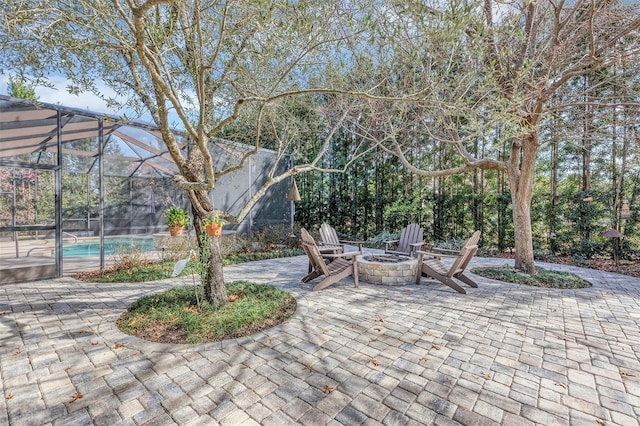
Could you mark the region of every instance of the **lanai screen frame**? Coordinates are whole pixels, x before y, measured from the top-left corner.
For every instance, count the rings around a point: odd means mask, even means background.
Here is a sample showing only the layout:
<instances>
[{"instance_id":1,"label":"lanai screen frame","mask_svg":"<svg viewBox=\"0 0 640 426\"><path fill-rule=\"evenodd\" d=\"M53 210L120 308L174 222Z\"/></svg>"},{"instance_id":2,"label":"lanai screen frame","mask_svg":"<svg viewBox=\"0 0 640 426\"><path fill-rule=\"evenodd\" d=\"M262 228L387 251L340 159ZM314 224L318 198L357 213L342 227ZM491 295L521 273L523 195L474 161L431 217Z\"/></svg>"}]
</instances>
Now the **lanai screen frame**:
<instances>
[{"instance_id":1,"label":"lanai screen frame","mask_svg":"<svg viewBox=\"0 0 640 426\"><path fill-rule=\"evenodd\" d=\"M116 135L129 145L128 155L110 156L114 159L134 165L130 168L131 172L121 176L131 178L143 167L155 171L155 178L171 178L178 170L163 142L159 128L139 121L133 121L123 117L57 105L31 101L0 95L0 167L51 170L55 176L55 215L54 224L44 225L36 224L16 225L15 212L10 226L0 226L0 233L11 233L40 231L47 232L54 232L55 248L55 273L52 277L61 277L63 272L62 243L63 224L62 209L62 189L63 155L69 142L90 138L97 138L97 150L93 152L82 152L78 150L70 150L73 154L94 158L94 164L98 167L99 208L100 268L104 268L104 254L103 250L105 233L104 220L104 162L106 156L104 150L106 138ZM142 139L130 135L130 129L145 135ZM20 156L31 155L31 161L23 161ZM18 243L16 239L16 257L19 257ZM156 141L155 147L144 140ZM182 132L175 131L178 138L183 136ZM36 279L49 278L49 276L41 276ZM41 154L54 153L54 156Z\"/></svg>"},{"instance_id":2,"label":"lanai screen frame","mask_svg":"<svg viewBox=\"0 0 640 426\"><path fill-rule=\"evenodd\" d=\"M104 268L104 255L103 251L105 232L104 178L105 160L133 164L127 173L119 175L130 180L146 176L147 171L152 170L154 178L170 180L179 172L163 142L160 131L156 126L109 114L92 112L76 108L31 101L0 95L0 166L33 168L38 167L53 171L56 175L56 194L61 194L64 168L63 154L81 155L93 158L99 170L99 206L100 268ZM257 156L250 158L244 169L222 178L210 196L215 205L234 213L243 200L247 200L266 178L266 174L270 166L277 157L274 151L261 148ZM236 226L226 226L227 232L251 234L252 229L260 229L278 222L293 227L293 203L286 200L290 183L286 180L269 189L265 197L254 207L246 220ZM62 245L64 226L62 214L62 197L57 197L55 211L55 225L42 225L0 226L0 233L8 231L54 231L56 248L55 274L51 277L59 277L63 274ZM225 164L252 147L226 140L214 138L211 142L212 149L217 150L214 158L218 168L225 168ZM114 135L119 136L129 147L125 155L115 155L103 152L107 139ZM72 142L89 137L98 138L100 149L90 153L69 149ZM14 160L18 154L40 155L36 162L24 162ZM291 166L293 160L291 155L285 154L278 165L280 171ZM40 163L41 154L56 152L55 161ZM185 207L189 207L185 194L172 185ZM155 144L149 144L142 138L132 137L131 131L146 135ZM173 131L180 138L186 139L183 132ZM144 168L146 174L133 176ZM32 279L50 278L48 276L39 276ZM181 149L187 150L186 143Z\"/></svg>"}]
</instances>

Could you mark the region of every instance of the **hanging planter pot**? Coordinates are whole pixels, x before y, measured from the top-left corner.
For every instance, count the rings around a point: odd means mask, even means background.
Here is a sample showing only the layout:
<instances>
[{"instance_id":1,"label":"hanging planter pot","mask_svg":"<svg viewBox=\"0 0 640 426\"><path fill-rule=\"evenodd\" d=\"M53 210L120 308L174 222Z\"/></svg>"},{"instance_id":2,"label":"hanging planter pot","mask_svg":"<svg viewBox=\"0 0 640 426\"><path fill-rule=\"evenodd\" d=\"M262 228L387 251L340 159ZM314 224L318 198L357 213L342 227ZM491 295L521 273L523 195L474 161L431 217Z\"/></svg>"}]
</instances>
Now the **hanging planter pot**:
<instances>
[{"instance_id":1,"label":"hanging planter pot","mask_svg":"<svg viewBox=\"0 0 640 426\"><path fill-rule=\"evenodd\" d=\"M222 224L218 224L215 223L206 225L206 230L209 236L220 236L222 233Z\"/></svg>"},{"instance_id":2,"label":"hanging planter pot","mask_svg":"<svg viewBox=\"0 0 640 426\"><path fill-rule=\"evenodd\" d=\"M172 203L163 213L166 222L169 229L170 236L174 237L182 235L183 230L185 226L188 226L190 222L189 215L186 209L179 207Z\"/></svg>"},{"instance_id":3,"label":"hanging planter pot","mask_svg":"<svg viewBox=\"0 0 640 426\"><path fill-rule=\"evenodd\" d=\"M224 223L219 217L217 213L213 218L207 218L203 219L203 223L206 231L209 236L220 236L222 233L222 227Z\"/></svg>"},{"instance_id":4,"label":"hanging planter pot","mask_svg":"<svg viewBox=\"0 0 640 426\"><path fill-rule=\"evenodd\" d=\"M181 236L184 229L184 226L170 226L169 229L170 236L173 237Z\"/></svg>"}]
</instances>

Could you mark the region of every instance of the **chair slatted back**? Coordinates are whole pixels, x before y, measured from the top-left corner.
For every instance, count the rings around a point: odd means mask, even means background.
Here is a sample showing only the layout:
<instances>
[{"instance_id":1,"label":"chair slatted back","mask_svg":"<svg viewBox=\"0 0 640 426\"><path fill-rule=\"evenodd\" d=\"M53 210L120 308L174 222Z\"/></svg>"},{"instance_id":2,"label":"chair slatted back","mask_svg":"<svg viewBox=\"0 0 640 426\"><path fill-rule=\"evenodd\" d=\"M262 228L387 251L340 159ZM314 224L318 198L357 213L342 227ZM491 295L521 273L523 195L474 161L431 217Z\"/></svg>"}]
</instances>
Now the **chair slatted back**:
<instances>
[{"instance_id":1,"label":"chair slatted back","mask_svg":"<svg viewBox=\"0 0 640 426\"><path fill-rule=\"evenodd\" d=\"M301 228L301 235L302 245L314 270L318 271L322 271L324 275L329 276L329 271L313 238L304 228Z\"/></svg>"},{"instance_id":2,"label":"chair slatted back","mask_svg":"<svg viewBox=\"0 0 640 426\"><path fill-rule=\"evenodd\" d=\"M423 241L423 229L417 224L410 224L402 230L399 241L397 251L405 253L412 253L412 249L411 244L419 243Z\"/></svg>"},{"instance_id":3,"label":"chair slatted back","mask_svg":"<svg viewBox=\"0 0 640 426\"><path fill-rule=\"evenodd\" d=\"M470 238L465 244L463 247L471 247L475 246L475 249L471 255L467 257L465 261L459 265L461 269L463 272L467 267L469 263L477 251L478 247L478 243L480 239L481 232L478 230L474 232L474 233Z\"/></svg>"},{"instance_id":4,"label":"chair slatted back","mask_svg":"<svg viewBox=\"0 0 640 426\"><path fill-rule=\"evenodd\" d=\"M458 274L463 272L468 264L475 254L478 248L478 245L465 245L461 250L459 255L451 266L447 274L449 278L453 277Z\"/></svg>"},{"instance_id":5,"label":"chair slatted back","mask_svg":"<svg viewBox=\"0 0 640 426\"><path fill-rule=\"evenodd\" d=\"M321 239L324 245L335 245L337 246L341 244L338 237L335 229L327 223L323 223L319 229Z\"/></svg>"}]
</instances>

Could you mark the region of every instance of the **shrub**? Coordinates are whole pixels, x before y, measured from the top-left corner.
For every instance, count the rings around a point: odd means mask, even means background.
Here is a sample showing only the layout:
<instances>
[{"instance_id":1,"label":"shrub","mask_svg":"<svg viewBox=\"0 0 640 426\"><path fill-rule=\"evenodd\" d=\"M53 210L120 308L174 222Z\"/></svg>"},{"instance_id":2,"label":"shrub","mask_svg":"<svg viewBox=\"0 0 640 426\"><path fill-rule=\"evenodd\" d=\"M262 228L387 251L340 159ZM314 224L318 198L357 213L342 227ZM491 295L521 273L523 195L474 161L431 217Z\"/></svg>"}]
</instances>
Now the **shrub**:
<instances>
[{"instance_id":1,"label":"shrub","mask_svg":"<svg viewBox=\"0 0 640 426\"><path fill-rule=\"evenodd\" d=\"M382 231L381 233L371 238L367 242L375 247L380 248L384 246L384 241L396 240L399 238L399 234L386 231Z\"/></svg>"}]
</instances>

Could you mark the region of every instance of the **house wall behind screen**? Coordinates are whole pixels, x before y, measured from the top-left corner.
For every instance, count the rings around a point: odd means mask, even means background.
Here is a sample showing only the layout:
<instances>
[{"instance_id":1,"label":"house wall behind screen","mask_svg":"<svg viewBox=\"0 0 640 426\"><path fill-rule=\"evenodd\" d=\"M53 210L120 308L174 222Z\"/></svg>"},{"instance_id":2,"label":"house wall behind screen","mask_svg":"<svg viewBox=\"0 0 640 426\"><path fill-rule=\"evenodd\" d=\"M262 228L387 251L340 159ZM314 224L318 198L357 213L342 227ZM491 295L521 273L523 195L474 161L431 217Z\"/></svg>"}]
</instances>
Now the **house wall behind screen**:
<instances>
[{"instance_id":1,"label":"house wall behind screen","mask_svg":"<svg viewBox=\"0 0 640 426\"><path fill-rule=\"evenodd\" d=\"M210 193L210 197L215 207L229 212L233 215L237 215L250 198L258 191L267 180L269 171L277 157L273 152L264 150L255 155L248 160L244 168L234 173L223 176L216 182L216 189ZM253 208L248 216L238 225L225 224L225 230L247 235L251 232L275 225L286 226L291 226L291 204L287 199L290 184L288 179L271 187L266 194ZM277 174L286 171L289 165L289 158L285 157L278 165Z\"/></svg>"}]
</instances>

